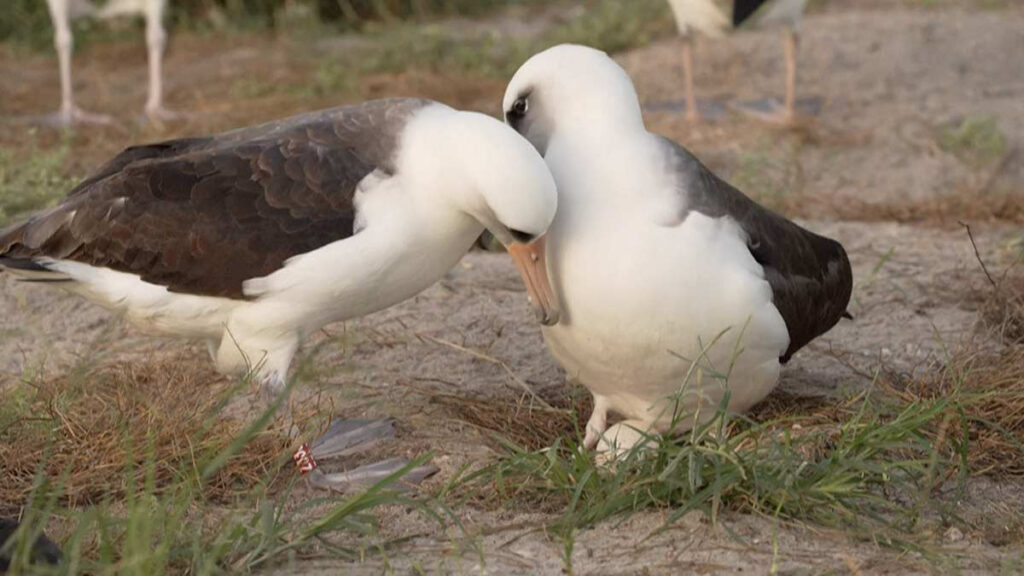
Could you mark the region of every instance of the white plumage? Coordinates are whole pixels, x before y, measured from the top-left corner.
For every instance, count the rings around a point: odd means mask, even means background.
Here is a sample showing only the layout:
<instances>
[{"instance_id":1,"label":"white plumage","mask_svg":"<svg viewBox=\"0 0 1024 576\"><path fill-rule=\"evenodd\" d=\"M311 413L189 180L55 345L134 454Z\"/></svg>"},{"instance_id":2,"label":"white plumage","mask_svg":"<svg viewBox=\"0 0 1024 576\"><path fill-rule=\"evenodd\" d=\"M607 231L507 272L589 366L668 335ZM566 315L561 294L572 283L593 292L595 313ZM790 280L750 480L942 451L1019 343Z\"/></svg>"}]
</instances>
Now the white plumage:
<instances>
[{"instance_id":1,"label":"white plumage","mask_svg":"<svg viewBox=\"0 0 1024 576\"><path fill-rule=\"evenodd\" d=\"M763 398L777 385L781 360L839 320L849 298L849 264L839 244L806 231L765 210L713 176L686 151L645 129L637 96L628 75L604 53L580 46L562 45L533 56L519 70L508 85L504 101L507 121L542 151L559 188L559 209L549 232L548 257L552 281L562 307L562 322L542 329L549 348L571 379L586 385L594 395L595 409L587 427L586 446L627 448L639 440L643 431L668 432L677 417L680 431L691 426L698 411L711 415L728 387L730 410L744 411ZM819 321L784 318L776 304L783 301L808 308L821 299L827 309ZM619 414L625 420L607 429L609 412ZM770 284L769 271L800 270L777 276ZM788 243L795 253L772 251Z\"/></svg>"},{"instance_id":2,"label":"white plumage","mask_svg":"<svg viewBox=\"0 0 1024 576\"><path fill-rule=\"evenodd\" d=\"M544 309L545 321L557 321L557 304L552 301L545 270L540 278L531 277L536 246L542 251L543 239L523 245L544 234L555 213L557 201L553 177L532 147L512 130L489 117L432 103L417 109L396 135L392 166L370 172L356 184L353 205L337 202L342 213L355 213L354 230L338 231L341 239L291 257L271 274L244 279L241 299L189 293L144 281L138 274L45 254L53 234L99 235L87 229L63 233L76 222L78 210L58 206L0 234L0 268L6 261L12 273L29 280L67 281L58 285L118 313L146 332L206 340L220 372L238 374L251 370L275 392L281 390L291 361L302 339L325 324L361 316L396 304L432 285L465 254L485 227L507 246L519 263L536 306ZM118 210L107 209L106 218L89 225L99 231L131 207L132 198L112 201ZM174 225L180 235L174 242L195 243L193 221L183 220ZM154 170L153 182L174 176L160 174L160 162L126 167L125 172ZM24 246L30 247L29 266L3 259ZM95 191L97 203L105 203L103 181ZM299 132L304 137L324 128L312 125ZM148 218L164 215L139 213L136 227ZM229 133L222 138L233 147L240 144ZM309 186L315 186L318 177L310 167ZM219 224L228 231L237 224L226 219ZM244 186L249 174L234 174ZM267 197L289 192L268 190ZM360 142L348 141L358 154ZM345 190L329 191L344 199ZM266 140L253 137L252 147ZM301 203L303 190L293 189ZM223 182L227 193L233 185ZM294 124L305 125L302 116ZM125 260L115 266L131 266Z\"/></svg>"},{"instance_id":3,"label":"white plumage","mask_svg":"<svg viewBox=\"0 0 1024 576\"><path fill-rule=\"evenodd\" d=\"M685 36L695 31L714 37L719 37L724 35L731 25L728 16L711 0L669 0L669 4L673 14L679 33Z\"/></svg>"}]
</instances>

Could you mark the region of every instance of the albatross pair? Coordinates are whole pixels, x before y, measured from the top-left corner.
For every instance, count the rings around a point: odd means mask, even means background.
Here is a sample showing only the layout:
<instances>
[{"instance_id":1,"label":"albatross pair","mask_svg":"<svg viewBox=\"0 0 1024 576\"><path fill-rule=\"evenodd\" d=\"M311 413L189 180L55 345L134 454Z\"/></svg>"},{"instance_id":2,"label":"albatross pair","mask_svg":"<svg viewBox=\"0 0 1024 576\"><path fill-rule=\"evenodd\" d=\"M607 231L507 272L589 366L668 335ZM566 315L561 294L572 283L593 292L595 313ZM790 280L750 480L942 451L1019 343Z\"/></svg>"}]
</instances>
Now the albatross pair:
<instances>
[{"instance_id":1,"label":"albatross pair","mask_svg":"<svg viewBox=\"0 0 1024 576\"><path fill-rule=\"evenodd\" d=\"M219 370L238 372L253 366L270 389L279 391L301 338L326 323L362 315L395 304L432 284L461 257L484 228L508 247L525 281L552 352L569 374L595 392L595 409L587 429L586 445L611 450L637 442L647 430L669 432L669 400L684 382L694 359L709 376L730 363L731 408L742 411L765 396L777 382L781 362L838 321L850 296L850 270L843 248L764 209L711 174L685 150L645 131L635 90L625 72L602 52L578 46L557 46L530 59L514 76L503 101L506 119L525 139L493 119L422 100L385 100L319 112L214 136L129 148L69 193L62 203L0 233L0 264L27 280L50 281L124 314L138 326L207 340ZM389 427L371 422L331 426L346 441L326 452L343 452ZM726 384L711 378L690 384L685 408L719 397ZM608 417L614 411L626 420L609 428Z\"/></svg>"}]
</instances>

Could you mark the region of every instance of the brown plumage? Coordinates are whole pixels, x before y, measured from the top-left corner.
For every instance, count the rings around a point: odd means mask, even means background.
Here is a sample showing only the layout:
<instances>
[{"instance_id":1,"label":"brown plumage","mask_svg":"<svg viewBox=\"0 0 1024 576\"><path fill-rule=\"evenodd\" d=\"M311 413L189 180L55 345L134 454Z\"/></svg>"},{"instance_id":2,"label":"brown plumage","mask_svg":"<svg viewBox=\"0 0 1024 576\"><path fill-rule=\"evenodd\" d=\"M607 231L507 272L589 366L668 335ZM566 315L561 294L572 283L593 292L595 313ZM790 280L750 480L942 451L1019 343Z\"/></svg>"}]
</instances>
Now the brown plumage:
<instances>
[{"instance_id":1,"label":"brown plumage","mask_svg":"<svg viewBox=\"0 0 1024 576\"><path fill-rule=\"evenodd\" d=\"M242 281L271 274L289 258L352 235L355 216L353 200L357 184L375 169L390 174L399 136L407 120L429 100L381 100L315 112L208 137L183 139L128 148L68 193L61 204L0 232L0 260L23 265L39 257L66 259L138 275L146 282L166 286L172 291L242 299Z\"/></svg>"}]
</instances>

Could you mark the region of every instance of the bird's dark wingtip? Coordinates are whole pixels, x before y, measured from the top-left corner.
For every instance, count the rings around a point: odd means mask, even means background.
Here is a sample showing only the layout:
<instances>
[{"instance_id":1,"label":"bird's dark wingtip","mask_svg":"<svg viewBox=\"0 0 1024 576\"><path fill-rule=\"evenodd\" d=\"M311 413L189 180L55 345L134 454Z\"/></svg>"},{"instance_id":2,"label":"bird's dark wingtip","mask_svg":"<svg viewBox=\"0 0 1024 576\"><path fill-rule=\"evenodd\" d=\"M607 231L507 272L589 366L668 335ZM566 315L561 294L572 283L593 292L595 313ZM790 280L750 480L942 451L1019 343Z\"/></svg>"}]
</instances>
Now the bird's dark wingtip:
<instances>
[{"instance_id":1,"label":"bird's dark wingtip","mask_svg":"<svg viewBox=\"0 0 1024 576\"><path fill-rule=\"evenodd\" d=\"M24 258L15 258L3 256L0 256L0 268L6 268L11 270L15 270L29 272L49 272L50 270L36 262L30 259Z\"/></svg>"},{"instance_id":2,"label":"bird's dark wingtip","mask_svg":"<svg viewBox=\"0 0 1024 576\"><path fill-rule=\"evenodd\" d=\"M850 320L854 320L854 316L848 311L844 311L841 316L842 317Z\"/></svg>"}]
</instances>

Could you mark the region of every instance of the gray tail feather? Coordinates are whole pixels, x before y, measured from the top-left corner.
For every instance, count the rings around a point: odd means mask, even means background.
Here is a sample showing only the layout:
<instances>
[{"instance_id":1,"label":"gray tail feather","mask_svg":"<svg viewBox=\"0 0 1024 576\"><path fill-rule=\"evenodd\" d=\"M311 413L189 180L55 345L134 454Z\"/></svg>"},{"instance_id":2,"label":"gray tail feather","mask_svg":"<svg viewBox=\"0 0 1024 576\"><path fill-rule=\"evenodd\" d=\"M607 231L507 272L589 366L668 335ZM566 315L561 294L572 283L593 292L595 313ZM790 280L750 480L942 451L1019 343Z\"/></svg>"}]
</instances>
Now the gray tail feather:
<instances>
[{"instance_id":1,"label":"gray tail feather","mask_svg":"<svg viewBox=\"0 0 1024 576\"><path fill-rule=\"evenodd\" d=\"M0 267L1 267L11 270L30 272L43 272L41 273L51 272L50 270L38 263L30 259L24 258L15 258L0 256Z\"/></svg>"},{"instance_id":2,"label":"gray tail feather","mask_svg":"<svg viewBox=\"0 0 1024 576\"><path fill-rule=\"evenodd\" d=\"M61 273L52 270L34 260L26 258L15 258L0 256L0 269L6 269L19 278L18 280L26 282L67 282L72 280Z\"/></svg>"}]
</instances>

